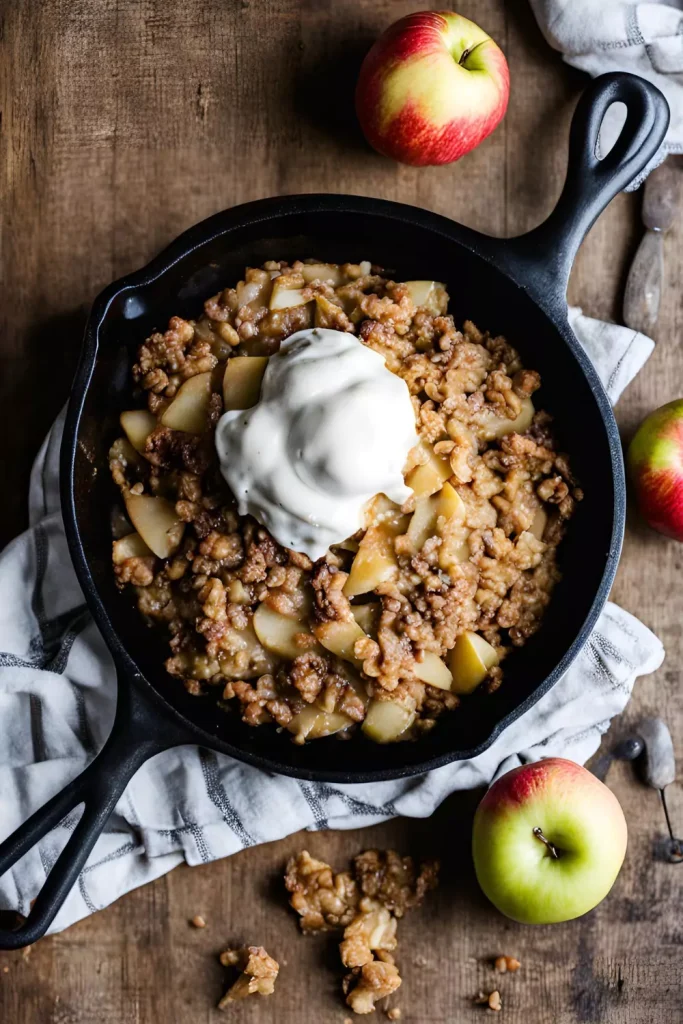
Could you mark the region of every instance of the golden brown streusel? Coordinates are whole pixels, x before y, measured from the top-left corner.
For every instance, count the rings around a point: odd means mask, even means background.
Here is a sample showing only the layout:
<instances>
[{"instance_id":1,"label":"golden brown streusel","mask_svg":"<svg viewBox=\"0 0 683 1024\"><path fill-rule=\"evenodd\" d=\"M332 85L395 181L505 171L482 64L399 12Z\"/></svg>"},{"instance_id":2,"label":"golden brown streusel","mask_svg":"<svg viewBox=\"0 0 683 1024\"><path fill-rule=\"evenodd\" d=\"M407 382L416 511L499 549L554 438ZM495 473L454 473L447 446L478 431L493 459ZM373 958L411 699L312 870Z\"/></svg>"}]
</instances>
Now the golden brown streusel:
<instances>
[{"instance_id":1,"label":"golden brown streusel","mask_svg":"<svg viewBox=\"0 0 683 1024\"><path fill-rule=\"evenodd\" d=\"M248 946L237 949L228 949L220 954L220 961L223 966L237 968L240 972L239 977L230 987L218 1004L218 1010L226 1009L230 1003L254 995L272 995L279 970L279 964L260 946Z\"/></svg>"},{"instance_id":2,"label":"golden brown streusel","mask_svg":"<svg viewBox=\"0 0 683 1024\"><path fill-rule=\"evenodd\" d=\"M457 640L466 630L480 634L493 648L498 662L537 631L559 575L555 552L581 493L565 455L557 449L549 415L532 404L541 382L538 372L524 367L515 349L503 337L492 337L466 320L459 331L449 314L446 288L435 284L426 305L415 305L412 283L396 282L368 263L326 266L298 261L272 261L246 271L244 280L209 299L199 320L176 317L140 345L131 376L154 419L146 436L117 438L110 451L111 476L125 498L157 498L176 520L163 546L166 557L157 557L134 533L130 551L113 557L117 584L134 588L141 614L169 630L171 652L165 666L192 694L216 693L223 707L236 709L249 725L273 723L292 732L295 743L336 732L342 737L364 720L369 703L391 700L410 710L402 740L429 729L441 712L457 707L460 698L422 669L428 655L448 663ZM307 555L281 547L254 519L237 515L234 499L220 473L213 443L214 427L222 412L222 377L233 356L269 356L292 332L314 325L350 332L385 357L388 368L405 380L414 405L420 443L409 456L405 475L416 494L400 509L379 495L367 508L363 530L312 564ZM161 422L182 387L201 375L207 389L202 432L183 431ZM349 646L322 643L323 627L337 623L349 631L362 613L363 631ZM276 281L299 292L303 303L287 309L269 309L269 296ZM255 616L264 607L288 633L286 655ZM356 587L362 559L382 565L365 591ZM482 683L490 693L502 685L503 669L494 663ZM438 502L448 491L449 511ZM437 483L424 482L436 471Z\"/></svg>"}]
</instances>

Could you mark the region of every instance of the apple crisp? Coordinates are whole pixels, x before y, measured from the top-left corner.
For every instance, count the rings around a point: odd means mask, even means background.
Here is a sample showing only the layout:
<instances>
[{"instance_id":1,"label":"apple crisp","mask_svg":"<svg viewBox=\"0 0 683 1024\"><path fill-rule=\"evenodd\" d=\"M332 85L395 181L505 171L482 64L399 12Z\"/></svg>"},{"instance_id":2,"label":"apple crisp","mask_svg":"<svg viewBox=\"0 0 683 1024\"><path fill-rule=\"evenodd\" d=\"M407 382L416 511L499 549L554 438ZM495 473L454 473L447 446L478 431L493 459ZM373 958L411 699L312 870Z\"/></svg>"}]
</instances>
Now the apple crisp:
<instances>
[{"instance_id":1,"label":"apple crisp","mask_svg":"<svg viewBox=\"0 0 683 1024\"><path fill-rule=\"evenodd\" d=\"M408 910L421 904L427 892L438 885L439 861L426 861L417 866L411 857L402 857L393 850L382 851L373 849L354 857L352 872L335 873L329 864L313 859L305 849L287 863L284 881L290 896L290 904L299 915L301 931L307 934L343 929L339 950L343 966L348 969L342 984L347 1005L358 1015L373 1012L377 1001L393 993L402 983L392 952L396 949L398 920Z\"/></svg>"},{"instance_id":2,"label":"apple crisp","mask_svg":"<svg viewBox=\"0 0 683 1024\"><path fill-rule=\"evenodd\" d=\"M168 629L171 650L165 668L194 695L214 694L222 708L235 709L250 726L272 723L290 732L295 743L335 734L345 738L359 726L369 739L381 742L418 737L478 686L494 691L503 681L502 660L537 631L559 575L555 554L581 491L554 439L550 417L532 400L542 381L503 337L492 337L468 321L456 328L444 285L430 281L397 282L371 265L270 262L209 300L197 321L175 317L141 344L132 371L131 408L121 414L122 435L110 447L110 470L124 500L129 527L113 543L113 568L119 586L132 588L144 619ZM213 441L215 426L224 410L254 407L268 360L288 335L313 325L349 332L383 356L387 367L405 381L413 402L419 438L403 474L413 494L400 508L380 493L365 507L363 528L314 563L305 554L282 547L254 518L238 515L235 501L220 472Z\"/></svg>"}]
</instances>

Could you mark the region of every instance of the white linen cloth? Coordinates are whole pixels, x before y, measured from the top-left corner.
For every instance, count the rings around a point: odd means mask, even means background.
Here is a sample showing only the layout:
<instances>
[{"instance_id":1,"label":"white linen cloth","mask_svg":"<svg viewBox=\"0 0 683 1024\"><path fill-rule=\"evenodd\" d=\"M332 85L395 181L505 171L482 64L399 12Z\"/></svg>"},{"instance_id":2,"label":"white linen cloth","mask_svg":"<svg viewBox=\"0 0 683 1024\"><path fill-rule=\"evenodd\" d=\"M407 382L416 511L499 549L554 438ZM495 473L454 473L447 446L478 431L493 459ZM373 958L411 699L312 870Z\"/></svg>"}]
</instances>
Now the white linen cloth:
<instances>
[{"instance_id":1,"label":"white linen cloth","mask_svg":"<svg viewBox=\"0 0 683 1024\"><path fill-rule=\"evenodd\" d=\"M307 783L265 773L215 752L187 745L157 755L139 770L124 793L75 886L49 930L58 931L185 861L192 865L225 856L248 846L277 839L301 829L352 828L374 824L396 815L427 817L451 791L486 785L497 775L523 762L560 754L581 763L594 753L611 720L626 706L636 677L656 670L665 654L659 640L632 615L608 603L586 647L564 678L523 717L510 726L484 754L469 762L455 763L421 777L372 785L339 786ZM88 613L70 562L59 508L57 460L64 416L59 417L34 464L30 492L30 528L0 553L0 840L86 766L103 743L113 722L116 696L114 668L107 650ZM627 329L589 319L576 309L569 311L576 332L592 358L614 402L653 350L652 341ZM71 814L0 881L0 907L26 913L78 818Z\"/></svg>"},{"instance_id":2,"label":"white linen cloth","mask_svg":"<svg viewBox=\"0 0 683 1024\"><path fill-rule=\"evenodd\" d=\"M671 116L669 128L663 145L647 166L630 185L628 191L638 187L650 171L668 155L683 152L683 0L657 0L647 3L632 3L625 0L530 0L531 6L548 43L562 54L567 63L594 76L611 71L627 71L648 79L662 91L670 106ZM607 153L618 136L625 114L623 104L615 104L604 119L600 135L600 150Z\"/></svg>"}]
</instances>

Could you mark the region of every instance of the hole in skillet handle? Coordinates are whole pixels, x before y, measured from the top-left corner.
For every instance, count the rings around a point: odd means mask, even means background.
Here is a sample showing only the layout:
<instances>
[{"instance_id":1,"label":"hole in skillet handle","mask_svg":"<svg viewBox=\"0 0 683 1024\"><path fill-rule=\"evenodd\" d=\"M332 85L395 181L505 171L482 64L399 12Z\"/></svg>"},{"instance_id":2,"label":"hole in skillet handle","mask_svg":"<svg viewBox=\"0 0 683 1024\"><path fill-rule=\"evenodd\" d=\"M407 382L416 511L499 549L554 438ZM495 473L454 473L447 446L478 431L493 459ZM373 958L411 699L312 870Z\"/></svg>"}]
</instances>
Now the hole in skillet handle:
<instances>
[{"instance_id":1,"label":"hole in skillet handle","mask_svg":"<svg viewBox=\"0 0 683 1024\"><path fill-rule=\"evenodd\" d=\"M581 94L571 122L566 180L557 204L547 220L527 234L496 244L496 262L553 316L566 317L566 292L569 275L578 248L594 222L613 198L634 180L655 155L664 140L670 117L669 106L663 94L646 79L624 72L612 72L597 77ZM598 155L599 132L606 112L616 102L626 107L626 117L619 136L607 154L601 160Z\"/></svg>"},{"instance_id":2,"label":"hole in skillet handle","mask_svg":"<svg viewBox=\"0 0 683 1024\"><path fill-rule=\"evenodd\" d=\"M39 809L0 844L0 877L8 871L73 809L84 803L83 814L34 901L28 916L16 928L0 928L0 950L15 950L34 943L45 934L77 879L120 796L137 769L149 758L167 748L188 740L186 732L177 734L166 718L162 721L154 708L139 689L122 674L113 729L102 750L83 772Z\"/></svg>"}]
</instances>

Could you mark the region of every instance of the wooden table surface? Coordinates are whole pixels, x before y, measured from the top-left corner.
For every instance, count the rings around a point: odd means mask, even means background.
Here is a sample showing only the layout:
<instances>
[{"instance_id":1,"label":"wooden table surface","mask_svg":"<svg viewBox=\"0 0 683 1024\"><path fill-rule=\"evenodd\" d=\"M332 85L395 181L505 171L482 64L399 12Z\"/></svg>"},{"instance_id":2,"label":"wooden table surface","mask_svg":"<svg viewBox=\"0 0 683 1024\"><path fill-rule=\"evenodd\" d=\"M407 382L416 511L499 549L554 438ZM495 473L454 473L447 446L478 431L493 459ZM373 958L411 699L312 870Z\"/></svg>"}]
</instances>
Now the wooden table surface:
<instances>
[{"instance_id":1,"label":"wooden table surface","mask_svg":"<svg viewBox=\"0 0 683 1024\"><path fill-rule=\"evenodd\" d=\"M1 198L0 409L5 487L0 514L0 542L25 527L28 469L44 433L67 395L88 302L107 282L141 265L184 228L222 208L266 195L314 191L351 192L399 200L438 211L497 236L530 229L550 211L563 179L569 118L584 79L547 48L524 0L462 0L459 10L484 26L502 46L511 65L512 93L508 116L493 137L455 166L415 170L373 155L359 139L349 104L359 59L382 27L420 5L409 0L45 0L37 5L8 0L0 7L0 194ZM303 846L341 868L355 852L374 844L443 858L441 892L400 925L399 957L404 983L396 1000L410 1024L477 1022L488 1012L472 1004L473 994L500 987L507 1024L662 1024L683 1020L683 868L655 862L652 849L663 828L656 795L635 782L629 768L617 765L609 777L629 820L630 843L625 866L612 894L595 912L572 924L527 929L500 918L477 891L468 851L474 793L450 799L429 821L399 820L367 831L301 835L196 869L181 868L61 934L42 941L26 953L0 954L0 1021L7 1024L196 1024L225 1019L214 1009L223 987L216 954L232 940L263 944L284 964L275 996L232 1009L232 1019L270 1024L343 1024L335 943L301 938L278 881L285 857ZM665 666L641 682L613 737L648 711L664 715L683 750L681 548L644 530L631 516L614 598L652 627L668 647ZM593 316L618 319L625 273L639 236L639 197L620 194L589 234L572 273L569 298ZM625 438L646 412L683 392L683 354L680 347L683 232L678 223L665 240L667 280L655 354L618 406ZM515 977L495 977L486 959L499 953L517 956L524 966ZM683 793L677 784L669 794L672 817L683 833ZM200 932L187 924L199 912L209 925Z\"/></svg>"}]
</instances>

